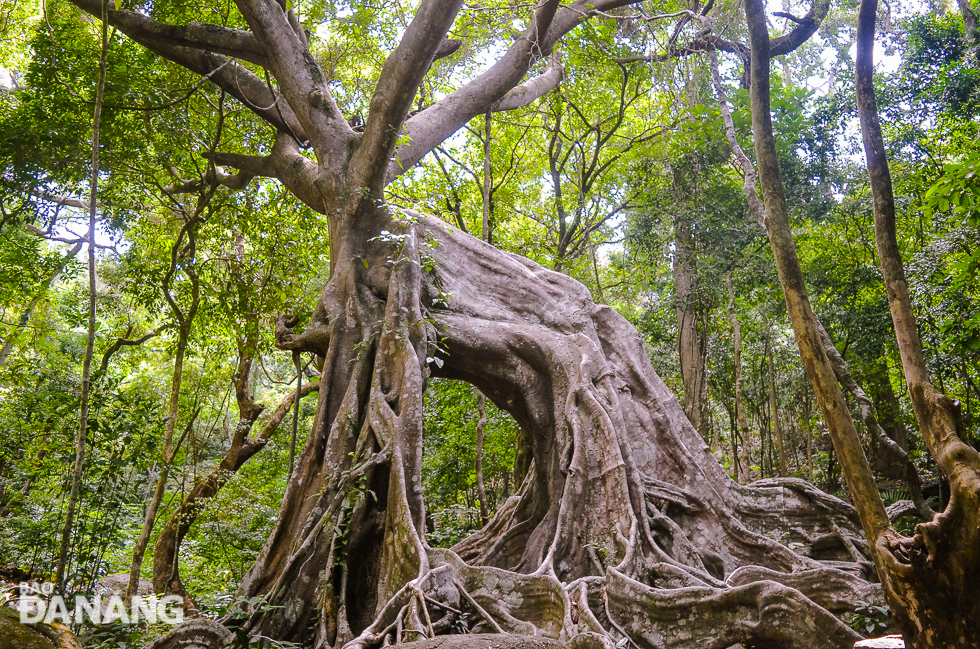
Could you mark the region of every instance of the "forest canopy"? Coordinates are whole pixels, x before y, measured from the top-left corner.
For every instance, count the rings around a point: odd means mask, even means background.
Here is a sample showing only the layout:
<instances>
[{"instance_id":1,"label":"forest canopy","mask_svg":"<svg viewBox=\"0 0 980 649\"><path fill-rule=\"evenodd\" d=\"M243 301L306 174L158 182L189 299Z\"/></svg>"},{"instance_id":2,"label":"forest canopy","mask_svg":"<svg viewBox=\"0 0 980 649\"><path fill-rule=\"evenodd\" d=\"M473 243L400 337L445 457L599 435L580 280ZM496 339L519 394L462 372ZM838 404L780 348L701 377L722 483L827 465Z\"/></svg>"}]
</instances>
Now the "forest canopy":
<instances>
[{"instance_id":1,"label":"forest canopy","mask_svg":"<svg viewBox=\"0 0 980 649\"><path fill-rule=\"evenodd\" d=\"M16 603L19 582L50 582L67 597L97 593L113 575L120 595L179 594L189 623L181 627L74 624L83 646L235 646L374 647L461 632L536 635L590 648L849 647L863 636L901 633L910 647L971 646L980 604L980 205L980 43L972 4L729 0L456 1L194 0L1 0L0 28L0 604Z\"/></svg>"}]
</instances>

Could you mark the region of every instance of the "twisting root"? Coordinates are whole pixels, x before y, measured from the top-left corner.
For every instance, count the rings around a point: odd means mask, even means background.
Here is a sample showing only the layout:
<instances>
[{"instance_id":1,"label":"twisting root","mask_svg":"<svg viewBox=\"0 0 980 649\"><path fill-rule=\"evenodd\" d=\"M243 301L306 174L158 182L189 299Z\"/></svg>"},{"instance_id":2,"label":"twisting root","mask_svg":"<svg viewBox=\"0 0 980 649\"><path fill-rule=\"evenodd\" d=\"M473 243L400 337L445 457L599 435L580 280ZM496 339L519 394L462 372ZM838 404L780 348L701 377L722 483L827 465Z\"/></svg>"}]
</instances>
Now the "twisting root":
<instances>
[{"instance_id":1,"label":"twisting root","mask_svg":"<svg viewBox=\"0 0 980 649\"><path fill-rule=\"evenodd\" d=\"M437 220L409 213L388 236L386 264L354 264L335 274L310 327L309 345L328 340L316 423L286 494L277 527L240 590L246 596L265 594L280 610L251 616L248 633L302 641L313 627L316 648L368 649L461 630L463 616L473 615L473 630L551 638L577 649L613 649L624 641L639 647L727 647L739 643L799 649L844 649L859 637L835 615L848 615L857 600L875 600L878 590L859 576L867 554L853 508L799 480L773 480L742 488L726 475L651 366L639 335L619 314L593 303L586 289L572 279L496 249ZM530 462L517 493L510 497L486 526L450 550L429 548L424 538L425 509L422 498L422 394L429 375L470 382L518 422ZM307 344L302 335L289 337L289 346Z\"/></svg>"}]
</instances>

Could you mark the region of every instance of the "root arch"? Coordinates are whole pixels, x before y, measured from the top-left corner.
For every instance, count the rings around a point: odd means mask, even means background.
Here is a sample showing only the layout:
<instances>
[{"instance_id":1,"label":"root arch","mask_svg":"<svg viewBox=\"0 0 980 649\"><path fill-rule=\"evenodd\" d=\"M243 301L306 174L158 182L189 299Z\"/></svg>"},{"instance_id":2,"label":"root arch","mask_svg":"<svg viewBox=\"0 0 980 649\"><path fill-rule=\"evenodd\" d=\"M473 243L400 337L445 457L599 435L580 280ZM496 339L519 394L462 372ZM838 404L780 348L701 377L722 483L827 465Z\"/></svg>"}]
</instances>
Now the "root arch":
<instances>
[{"instance_id":1,"label":"root arch","mask_svg":"<svg viewBox=\"0 0 980 649\"><path fill-rule=\"evenodd\" d=\"M739 487L722 469L651 366L637 331L609 307L595 304L582 284L520 257L504 253L436 219L408 212L376 255L338 267L312 321L302 334L281 326L277 336L280 348L312 350L326 357L315 426L288 487L277 526L240 590L243 596L263 596L274 608L253 613L240 631L249 635L312 642L318 647L365 649L464 630L549 637L579 647L729 647L734 644L809 649L851 646L859 636L837 617L850 611L849 603L878 599L878 588L868 581L866 549L854 509L800 480L777 479ZM450 549L432 549L425 542L422 482L422 395L428 376L469 381L519 423L533 459L520 488L485 527Z\"/></svg>"}]
</instances>

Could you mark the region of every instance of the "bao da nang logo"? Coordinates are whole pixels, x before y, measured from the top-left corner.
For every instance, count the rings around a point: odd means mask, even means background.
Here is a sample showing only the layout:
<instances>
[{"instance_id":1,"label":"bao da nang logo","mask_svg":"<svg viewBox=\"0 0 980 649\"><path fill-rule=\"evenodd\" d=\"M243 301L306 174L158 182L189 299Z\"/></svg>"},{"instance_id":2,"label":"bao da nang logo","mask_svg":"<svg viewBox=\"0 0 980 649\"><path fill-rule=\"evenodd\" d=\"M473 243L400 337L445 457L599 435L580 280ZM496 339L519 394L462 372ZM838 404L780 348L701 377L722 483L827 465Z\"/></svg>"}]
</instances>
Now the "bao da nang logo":
<instances>
[{"instance_id":1,"label":"bao da nang logo","mask_svg":"<svg viewBox=\"0 0 980 649\"><path fill-rule=\"evenodd\" d=\"M80 595L73 597L73 606L69 607L62 595L53 594L55 587L51 582L23 582L19 584L20 596L17 607L20 615L20 621L25 624L58 622L64 624L79 624L90 623L95 625L116 623L123 624L155 623L178 624L183 621L182 597L175 595L169 595L159 598L153 594L147 597L134 595L127 608L124 598L116 594L108 594L89 597Z\"/></svg>"}]
</instances>

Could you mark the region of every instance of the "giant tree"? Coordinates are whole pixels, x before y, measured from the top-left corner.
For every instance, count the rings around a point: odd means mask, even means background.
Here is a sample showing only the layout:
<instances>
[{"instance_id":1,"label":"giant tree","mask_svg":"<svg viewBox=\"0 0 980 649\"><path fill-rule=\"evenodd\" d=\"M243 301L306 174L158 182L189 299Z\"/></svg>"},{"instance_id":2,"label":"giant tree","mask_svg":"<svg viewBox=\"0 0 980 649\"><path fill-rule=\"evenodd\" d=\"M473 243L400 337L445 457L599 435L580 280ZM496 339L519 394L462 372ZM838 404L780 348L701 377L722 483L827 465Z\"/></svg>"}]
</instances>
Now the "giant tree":
<instances>
[{"instance_id":1,"label":"giant tree","mask_svg":"<svg viewBox=\"0 0 980 649\"><path fill-rule=\"evenodd\" d=\"M344 88L323 65L331 59L289 4L272 0L239 0L225 27L181 18L182 7L154 3L153 15L108 8L108 23L157 54L205 77L275 130L274 143L210 154L213 166L239 169L238 179L272 176L329 221L330 280L308 322L285 314L275 325L280 349L315 353L323 362L316 418L288 484L276 526L239 589L244 597L262 596L267 604L247 617L238 631L246 636L312 641L317 646L365 647L447 632L465 610L478 630L545 635L607 649L627 637L640 647L727 646L737 643L808 648L849 646L858 636L836 616L875 594L861 574L867 564L855 509L799 480L772 480L741 488L726 475L650 364L638 333L612 309L594 303L584 285L481 241L438 219L385 204L385 186L463 126L497 106L520 106L538 98L559 80L546 72L520 83L569 31L590 18L600 19L631 0L542 1L531 11L522 32L484 73L423 105L414 104L419 85L437 58L453 51L446 34L469 14L460 0L421 0L370 88L366 116L349 119L340 106ZM467 381L516 419L532 459L521 473L522 484L486 527L448 550L432 549L425 540L422 476L422 394L429 376ZM161 648L191 637L218 645L232 640L226 628L198 620L155 643ZM95 17L104 11L100 0L72 0ZM208 176L230 184L228 173ZM797 34L813 33L813 20Z\"/></svg>"}]
</instances>

